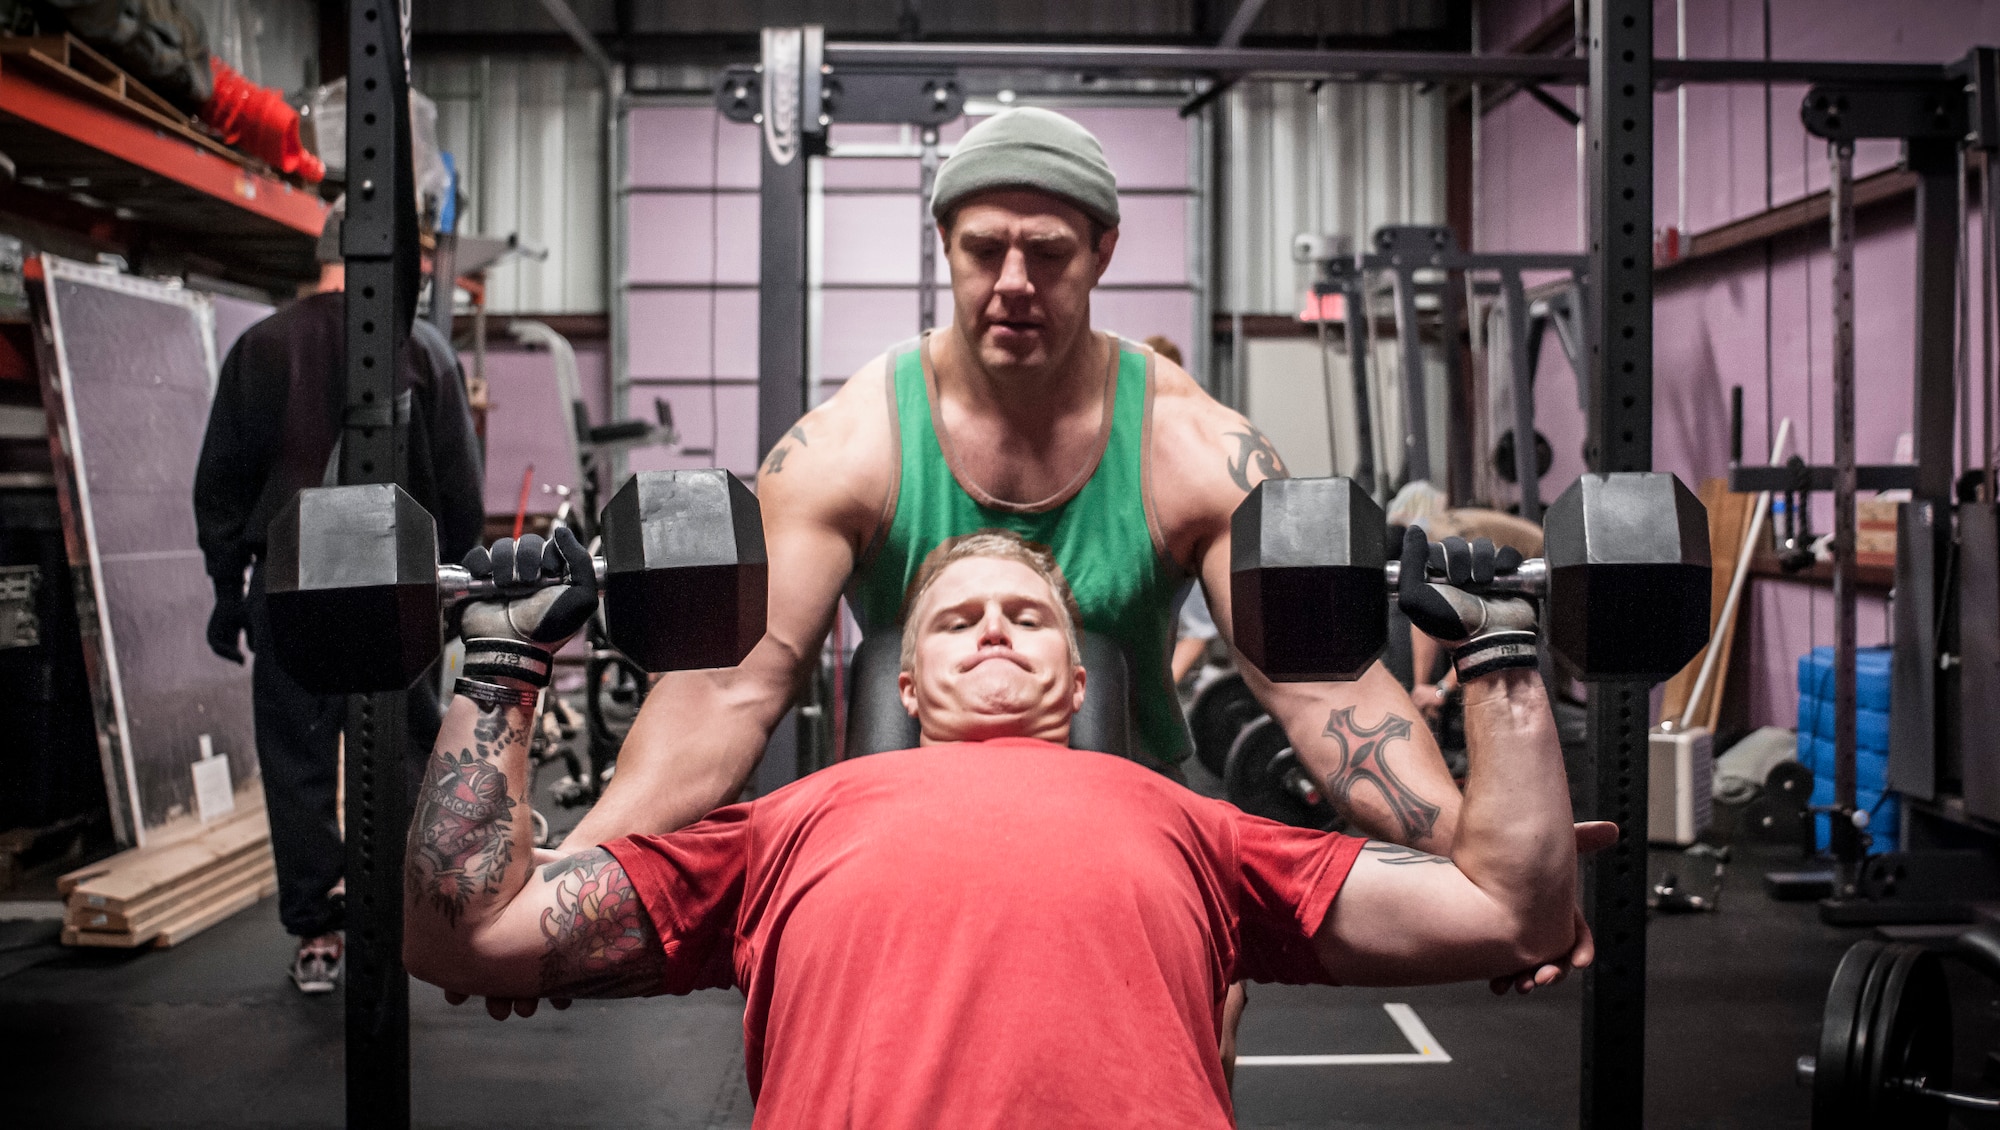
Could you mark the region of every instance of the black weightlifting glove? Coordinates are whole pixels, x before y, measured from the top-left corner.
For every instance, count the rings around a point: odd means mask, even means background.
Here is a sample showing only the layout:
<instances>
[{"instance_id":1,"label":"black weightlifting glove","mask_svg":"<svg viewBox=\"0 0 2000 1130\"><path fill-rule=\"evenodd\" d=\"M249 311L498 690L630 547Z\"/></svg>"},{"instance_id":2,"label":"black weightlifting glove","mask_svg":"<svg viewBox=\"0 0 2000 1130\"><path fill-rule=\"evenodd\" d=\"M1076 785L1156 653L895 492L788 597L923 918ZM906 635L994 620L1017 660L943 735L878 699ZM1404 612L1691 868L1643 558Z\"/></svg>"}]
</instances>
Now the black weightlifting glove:
<instances>
[{"instance_id":1,"label":"black weightlifting glove","mask_svg":"<svg viewBox=\"0 0 2000 1130\"><path fill-rule=\"evenodd\" d=\"M1511 547L1498 548L1488 539L1447 538L1436 544L1429 543L1422 529L1413 527L1406 532L1400 566L1397 603L1413 625L1453 648L1454 663L1462 683L1500 669L1536 667L1536 612L1530 600L1518 596L1474 593L1463 587L1489 585L1495 576L1512 572L1520 566L1523 557Z\"/></svg>"},{"instance_id":2,"label":"black weightlifting glove","mask_svg":"<svg viewBox=\"0 0 2000 1130\"><path fill-rule=\"evenodd\" d=\"M239 637L246 631L248 626L243 594L239 589L231 590L225 582L217 581L216 601L206 628L206 639L211 651L219 657L239 665L244 663L245 659L239 646Z\"/></svg>"},{"instance_id":3,"label":"black weightlifting glove","mask_svg":"<svg viewBox=\"0 0 2000 1130\"><path fill-rule=\"evenodd\" d=\"M460 628L467 642L466 675L473 677L504 675L546 686L549 657L585 624L597 607L599 589L591 555L567 526L556 525L549 540L533 534L518 539L502 539L489 548L474 547L461 562L474 578L493 578L502 598L472 602L463 609ZM559 579L564 583L537 588L548 579Z\"/></svg>"}]
</instances>

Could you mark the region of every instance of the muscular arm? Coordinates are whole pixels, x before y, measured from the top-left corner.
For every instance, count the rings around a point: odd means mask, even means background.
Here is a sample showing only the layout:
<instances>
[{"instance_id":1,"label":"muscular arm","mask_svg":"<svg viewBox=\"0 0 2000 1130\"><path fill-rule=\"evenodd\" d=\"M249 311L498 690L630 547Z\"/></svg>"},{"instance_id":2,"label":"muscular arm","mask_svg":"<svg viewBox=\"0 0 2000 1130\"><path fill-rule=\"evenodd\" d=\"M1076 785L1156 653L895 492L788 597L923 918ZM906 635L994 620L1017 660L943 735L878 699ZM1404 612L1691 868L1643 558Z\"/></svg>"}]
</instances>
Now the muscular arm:
<instances>
[{"instance_id":1,"label":"muscular arm","mask_svg":"<svg viewBox=\"0 0 2000 1130\"><path fill-rule=\"evenodd\" d=\"M1454 844L1448 858L1378 841L1366 845L1314 939L1322 963L1341 983L1387 985L1493 978L1564 955L1575 941L1576 842L1563 763L1546 695L1536 671L1509 670L1482 678L1464 688L1470 768Z\"/></svg>"},{"instance_id":2,"label":"muscular arm","mask_svg":"<svg viewBox=\"0 0 2000 1130\"><path fill-rule=\"evenodd\" d=\"M854 377L833 400L807 416L767 455L757 482L771 579L766 635L737 668L669 673L655 684L620 751L616 774L602 797L563 843L568 851L636 833L660 834L678 829L737 797L762 755L767 740L817 656L841 592L883 506L894 452L883 406L884 392L877 366Z\"/></svg>"},{"instance_id":3,"label":"muscular arm","mask_svg":"<svg viewBox=\"0 0 2000 1130\"><path fill-rule=\"evenodd\" d=\"M1358 832L1430 852L1449 852L1458 820L1460 795L1433 737L1407 693L1379 662L1354 683L1272 683L1235 650L1229 584L1230 516L1252 487L1265 479L1286 477L1284 464L1266 437L1253 425L1170 372L1162 382L1151 458L1160 525L1171 552L1198 571L1213 618L1253 693L1286 730L1306 767L1321 781L1330 800Z\"/></svg>"},{"instance_id":4,"label":"muscular arm","mask_svg":"<svg viewBox=\"0 0 2000 1130\"><path fill-rule=\"evenodd\" d=\"M404 961L411 974L454 992L516 997L619 997L645 994L660 986L665 964L661 943L628 877L608 851L594 847L532 870L528 751L529 707L491 707L459 697L450 705L415 808L406 856Z\"/></svg>"}]
</instances>

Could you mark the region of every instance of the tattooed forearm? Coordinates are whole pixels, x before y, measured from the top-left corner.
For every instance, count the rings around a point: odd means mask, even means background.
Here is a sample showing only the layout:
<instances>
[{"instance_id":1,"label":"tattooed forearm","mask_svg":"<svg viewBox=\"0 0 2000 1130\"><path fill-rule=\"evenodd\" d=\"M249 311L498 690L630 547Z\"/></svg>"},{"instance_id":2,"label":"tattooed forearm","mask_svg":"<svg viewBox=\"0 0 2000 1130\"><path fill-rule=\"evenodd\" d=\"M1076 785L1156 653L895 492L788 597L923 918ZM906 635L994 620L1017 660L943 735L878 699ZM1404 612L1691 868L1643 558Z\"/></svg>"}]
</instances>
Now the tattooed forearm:
<instances>
[{"instance_id":1,"label":"tattooed forearm","mask_svg":"<svg viewBox=\"0 0 2000 1130\"><path fill-rule=\"evenodd\" d=\"M1442 809L1424 798L1397 776L1384 753L1392 743L1407 741L1414 727L1411 720L1392 713L1372 727L1364 727L1355 722L1355 707L1343 707L1332 711L1322 735L1332 740L1338 752L1332 769L1327 776L1328 787L1338 811L1352 817L1357 786L1369 785L1385 803L1403 842L1419 841L1432 833Z\"/></svg>"},{"instance_id":2,"label":"tattooed forearm","mask_svg":"<svg viewBox=\"0 0 2000 1130\"><path fill-rule=\"evenodd\" d=\"M1235 484L1247 493L1255 484L1249 476L1254 469L1259 479L1287 477L1288 473L1276 450L1265 435L1252 425L1247 431L1227 433L1229 437L1237 440L1241 446L1239 452L1228 460L1228 470Z\"/></svg>"},{"instance_id":3,"label":"tattooed forearm","mask_svg":"<svg viewBox=\"0 0 2000 1130\"><path fill-rule=\"evenodd\" d=\"M807 439L802 427L794 425L789 431L785 440L780 441L769 454L760 469L761 474L776 474L782 471L786 459L792 450L794 441L800 446L809 446Z\"/></svg>"},{"instance_id":4,"label":"tattooed forearm","mask_svg":"<svg viewBox=\"0 0 2000 1130\"><path fill-rule=\"evenodd\" d=\"M541 874L544 882L556 883L555 906L542 911L541 928L546 947L540 962L540 988L545 995L567 997L623 997L640 995L659 988L664 968L664 953L657 934L627 874L607 850L595 848L548 865Z\"/></svg>"},{"instance_id":5,"label":"tattooed forearm","mask_svg":"<svg viewBox=\"0 0 2000 1130\"><path fill-rule=\"evenodd\" d=\"M1372 840L1365 844L1362 850L1377 856L1386 864L1400 866L1419 864L1434 864L1451 865L1451 859L1384 841Z\"/></svg>"},{"instance_id":6,"label":"tattooed forearm","mask_svg":"<svg viewBox=\"0 0 2000 1130\"><path fill-rule=\"evenodd\" d=\"M473 748L435 754L420 792L411 827L406 866L406 886L413 904L423 901L455 928L475 897L497 895L512 857L516 802L509 794L509 781L497 762L502 749L524 736L528 714L515 708L520 719L509 719L507 710L484 706L475 724Z\"/></svg>"}]
</instances>

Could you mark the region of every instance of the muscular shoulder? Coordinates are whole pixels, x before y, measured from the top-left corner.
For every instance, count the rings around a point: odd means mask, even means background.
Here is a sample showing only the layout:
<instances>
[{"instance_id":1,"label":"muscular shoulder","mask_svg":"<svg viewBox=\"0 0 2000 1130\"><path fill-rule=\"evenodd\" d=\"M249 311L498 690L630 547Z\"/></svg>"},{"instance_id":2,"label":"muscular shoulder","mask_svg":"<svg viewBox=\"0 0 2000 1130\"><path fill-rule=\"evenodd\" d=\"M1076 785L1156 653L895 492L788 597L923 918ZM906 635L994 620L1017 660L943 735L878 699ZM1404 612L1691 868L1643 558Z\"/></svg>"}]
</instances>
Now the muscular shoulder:
<instances>
[{"instance_id":1,"label":"muscular shoulder","mask_svg":"<svg viewBox=\"0 0 2000 1130\"><path fill-rule=\"evenodd\" d=\"M1288 472L1268 438L1248 420L1207 393L1180 367L1162 359L1156 361L1149 476L1153 509L1169 551L1182 565L1192 567L1207 544L1227 529L1231 514L1251 488L1265 478L1286 477Z\"/></svg>"},{"instance_id":2,"label":"muscular shoulder","mask_svg":"<svg viewBox=\"0 0 2000 1130\"><path fill-rule=\"evenodd\" d=\"M898 452L887 404L883 357L876 357L849 378L836 394L801 418L766 455L757 475L758 498L768 517L798 517L819 521L839 530L858 546L871 538L895 479Z\"/></svg>"}]
</instances>

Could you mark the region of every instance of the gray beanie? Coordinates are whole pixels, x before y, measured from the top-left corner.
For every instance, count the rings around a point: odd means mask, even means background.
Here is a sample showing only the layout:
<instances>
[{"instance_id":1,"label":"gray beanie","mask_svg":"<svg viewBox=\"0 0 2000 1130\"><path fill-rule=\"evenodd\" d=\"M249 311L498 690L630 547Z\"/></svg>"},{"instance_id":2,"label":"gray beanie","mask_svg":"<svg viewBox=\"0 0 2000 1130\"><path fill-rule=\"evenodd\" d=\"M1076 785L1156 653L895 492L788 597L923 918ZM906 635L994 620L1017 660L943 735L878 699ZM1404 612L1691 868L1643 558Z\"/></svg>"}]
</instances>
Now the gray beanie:
<instances>
[{"instance_id":1,"label":"gray beanie","mask_svg":"<svg viewBox=\"0 0 2000 1130\"><path fill-rule=\"evenodd\" d=\"M1107 227L1117 227L1120 217L1115 178L1097 138L1074 120L1044 108L1024 107L998 113L968 130L936 174L931 212L941 222L959 204L972 195L992 189L1018 187L1040 190L1070 202Z\"/></svg>"}]
</instances>

